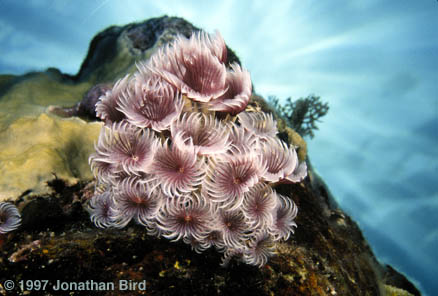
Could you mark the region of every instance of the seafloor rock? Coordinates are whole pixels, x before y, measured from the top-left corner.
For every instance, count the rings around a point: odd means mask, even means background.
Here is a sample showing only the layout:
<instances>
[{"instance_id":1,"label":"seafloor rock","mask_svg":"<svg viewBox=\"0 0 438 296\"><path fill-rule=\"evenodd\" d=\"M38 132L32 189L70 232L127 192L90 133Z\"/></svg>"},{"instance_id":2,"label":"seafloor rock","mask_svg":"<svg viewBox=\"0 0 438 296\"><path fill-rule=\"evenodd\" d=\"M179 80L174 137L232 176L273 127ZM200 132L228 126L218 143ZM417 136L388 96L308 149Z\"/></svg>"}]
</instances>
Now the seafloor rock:
<instances>
[{"instance_id":1,"label":"seafloor rock","mask_svg":"<svg viewBox=\"0 0 438 296\"><path fill-rule=\"evenodd\" d=\"M198 255L182 242L173 243L167 240L148 236L144 227L133 224L124 229L97 229L91 223L88 214L84 209L94 190L94 183L82 182L70 187L59 178L48 183L53 189L52 194L17 202L23 216L23 224L19 230L2 237L1 242L2 252L0 256L0 282L7 280L49 280L45 293L34 291L31 295L65 295L65 291L54 291L52 286L59 280L69 282L116 282L116 288L120 280L141 282L146 279L147 295L421 295L413 285L391 268L381 266L374 256L356 224L336 206L322 180L310 169L309 177L301 184L281 185L276 188L278 192L290 195L299 207L296 233L291 239L278 245L278 253L262 269L232 261L227 268L218 267L222 256L212 249ZM115 291L109 290L91 295L138 295L138 291ZM90 291L76 291L69 295L90 295ZM18 286L14 291L21 295Z\"/></svg>"},{"instance_id":2,"label":"seafloor rock","mask_svg":"<svg viewBox=\"0 0 438 296\"><path fill-rule=\"evenodd\" d=\"M101 126L97 123L87 123L76 118L64 119L44 113L48 105L77 106L75 110L51 108L58 114L91 117L93 95L84 95L94 84L109 82L132 70L134 60L146 58L178 32L188 35L194 27L182 19L163 17L121 27L112 27L98 34L92 41L88 54L77 76L64 75L55 69L23 76L0 76L0 136L4 142L0 143L0 164L2 171L0 190L4 196L14 198L22 214L22 226L16 231L0 236L0 294L7 295L263 295L420 295L417 289L404 277L388 266L383 266L377 261L357 225L339 208L322 180L314 172L309 162L309 176L300 184L278 185L275 189L280 193L291 197L299 208L296 233L288 241L279 243L277 254L262 269L232 261L227 268L219 267L222 255L214 250L208 250L201 254L194 253L188 245L148 236L144 228L130 223L126 229L98 229L91 223L86 209L94 190L94 182L90 180L87 158ZM57 280L69 283L115 283L116 290L96 291L54 291L53 286ZM280 137L297 145L300 159L306 159L306 145L301 137L279 120ZM117 289L121 279L130 283L146 281L146 291ZM249 107L269 110L269 106L260 97L254 96ZM24 196L22 191L47 188L40 195ZM16 287L7 293L5 280L12 280ZM79 113L80 99L88 110L85 115ZM48 284L42 289L43 280L48 280ZM51 181L46 182L53 171ZM238 59L232 54L229 59Z\"/></svg>"},{"instance_id":3,"label":"seafloor rock","mask_svg":"<svg viewBox=\"0 0 438 296\"><path fill-rule=\"evenodd\" d=\"M153 18L140 23L129 24L123 27L113 26L106 29L95 36L91 42L88 53L77 75L70 77L75 81L92 81L94 84L100 82L113 81L125 75L126 73L135 71L135 62L147 59L159 48L173 40L175 36L179 33L189 37L195 31L200 30L190 23L180 18L163 16L165 17ZM228 63L236 62L241 63L233 51L228 48Z\"/></svg>"}]
</instances>

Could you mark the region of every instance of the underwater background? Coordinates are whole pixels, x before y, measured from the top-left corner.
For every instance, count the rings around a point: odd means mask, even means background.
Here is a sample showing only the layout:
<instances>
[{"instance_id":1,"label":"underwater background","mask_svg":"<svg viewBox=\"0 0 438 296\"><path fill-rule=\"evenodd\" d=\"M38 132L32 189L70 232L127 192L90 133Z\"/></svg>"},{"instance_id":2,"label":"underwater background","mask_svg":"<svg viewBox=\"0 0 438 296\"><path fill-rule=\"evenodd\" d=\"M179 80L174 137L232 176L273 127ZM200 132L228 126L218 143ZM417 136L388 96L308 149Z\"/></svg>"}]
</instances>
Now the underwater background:
<instances>
[{"instance_id":1,"label":"underwater background","mask_svg":"<svg viewBox=\"0 0 438 296\"><path fill-rule=\"evenodd\" d=\"M379 258L409 276L426 295L436 295L438 284L435 279L438 269L438 176L438 2L434 0L412 1L346 1L334 3L315 1L163 1L104 1L42 0L22 1L0 0L0 74L21 74L31 71L42 71L49 67L55 67L68 74L77 74L93 35L111 25L121 25L163 15L178 16L209 32L219 30L230 48L234 50L250 73L257 93L265 97L276 95L282 102L288 97L295 99L314 94L329 104L330 110L320 123L313 139L308 139L310 161L327 183L341 207L356 220Z\"/></svg>"}]
</instances>

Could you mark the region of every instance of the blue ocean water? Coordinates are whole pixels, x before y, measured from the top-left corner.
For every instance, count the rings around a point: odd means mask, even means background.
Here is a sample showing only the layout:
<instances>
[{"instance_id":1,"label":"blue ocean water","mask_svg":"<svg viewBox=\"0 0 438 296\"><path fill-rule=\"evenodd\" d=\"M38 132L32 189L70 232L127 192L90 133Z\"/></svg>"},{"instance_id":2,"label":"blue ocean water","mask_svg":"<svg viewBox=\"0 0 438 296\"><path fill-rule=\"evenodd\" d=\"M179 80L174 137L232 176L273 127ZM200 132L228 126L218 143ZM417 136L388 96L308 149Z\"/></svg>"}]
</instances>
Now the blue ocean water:
<instances>
[{"instance_id":1,"label":"blue ocean water","mask_svg":"<svg viewBox=\"0 0 438 296\"><path fill-rule=\"evenodd\" d=\"M196 1L40 0L24 1L0 0L0 73L22 74L28 71L57 67L63 72L73 74L77 72L87 51L90 40L99 31L113 24L120 25L166 14L183 17L197 26L212 32L218 28L227 43L240 57L244 66L250 71L256 91L263 96L275 95L282 99L304 97L311 93L321 96L331 106L328 115L322 119L314 139L308 139L310 160L327 183L340 204L359 224L379 258L409 276L426 295L437 295L438 286L433 275L438 273L438 176L438 2L433 0L413 1L386 1L368 0L336 2L306 1L254 1Z\"/></svg>"}]
</instances>

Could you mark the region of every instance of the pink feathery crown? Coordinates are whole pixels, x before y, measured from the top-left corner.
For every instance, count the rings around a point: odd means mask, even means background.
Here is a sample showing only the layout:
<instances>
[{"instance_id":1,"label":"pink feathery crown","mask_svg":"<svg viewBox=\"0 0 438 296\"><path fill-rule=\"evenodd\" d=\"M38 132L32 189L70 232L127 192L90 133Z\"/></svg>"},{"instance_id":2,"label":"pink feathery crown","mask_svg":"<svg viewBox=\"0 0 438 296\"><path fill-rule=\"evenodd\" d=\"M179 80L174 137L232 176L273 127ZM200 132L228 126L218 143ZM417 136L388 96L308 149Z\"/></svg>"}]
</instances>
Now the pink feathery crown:
<instances>
[{"instance_id":1,"label":"pink feathery crown","mask_svg":"<svg viewBox=\"0 0 438 296\"><path fill-rule=\"evenodd\" d=\"M276 241L288 239L296 226L294 220L297 214L297 207L290 198L276 193L274 186L279 183L293 183L302 181L307 175L306 162L299 162L295 148L277 137L278 131L273 115L247 108L252 93L252 85L249 72L236 63L227 66L227 48L221 35L217 31L213 36L201 31L188 38L178 34L174 42L158 50L148 61L137 63L137 73L121 78L96 104L97 115L105 123L89 161L98 184L95 194L90 202L91 220L99 227L124 227L132 220L146 227L149 234L187 243L197 252L201 252L213 246L224 255L224 265L233 257L252 265L263 266L274 253Z\"/></svg>"}]
</instances>

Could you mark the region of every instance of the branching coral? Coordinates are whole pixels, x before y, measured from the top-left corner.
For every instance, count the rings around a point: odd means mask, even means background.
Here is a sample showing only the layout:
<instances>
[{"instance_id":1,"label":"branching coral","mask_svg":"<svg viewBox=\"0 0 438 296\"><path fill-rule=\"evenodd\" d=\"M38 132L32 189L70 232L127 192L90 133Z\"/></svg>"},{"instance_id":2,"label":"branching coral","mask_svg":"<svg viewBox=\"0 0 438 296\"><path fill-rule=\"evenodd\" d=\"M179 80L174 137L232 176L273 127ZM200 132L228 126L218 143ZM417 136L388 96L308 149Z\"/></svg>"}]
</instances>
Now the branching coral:
<instances>
[{"instance_id":1,"label":"branching coral","mask_svg":"<svg viewBox=\"0 0 438 296\"><path fill-rule=\"evenodd\" d=\"M249 72L236 64L226 65L227 53L225 43L218 32L213 37L205 33L197 33L188 38L179 35L173 43L157 51L148 62L137 63L138 72L117 82L112 90L106 93L97 104L98 116L106 123L96 145L96 152L90 156L90 163L98 181L98 190L90 202L91 220L99 227L124 227L132 220L146 227L149 234L187 243L198 253L213 247L224 254L224 264L234 257L252 265L263 266L275 252L275 242L281 239L287 239L294 230L297 207L290 198L277 194L274 189L276 184L300 182L307 174L306 162L299 163L294 145L290 146L277 137L277 124L272 115L248 108L252 87Z\"/></svg>"},{"instance_id":2,"label":"branching coral","mask_svg":"<svg viewBox=\"0 0 438 296\"><path fill-rule=\"evenodd\" d=\"M319 96L310 95L305 98L300 98L294 101L288 96L284 105L280 104L278 98L274 96L269 97L268 99L270 103L292 128L302 136L307 136L314 137L314 133L313 131L318 129L316 122L320 120L320 118L326 115L329 109L328 103L321 102Z\"/></svg>"}]
</instances>

